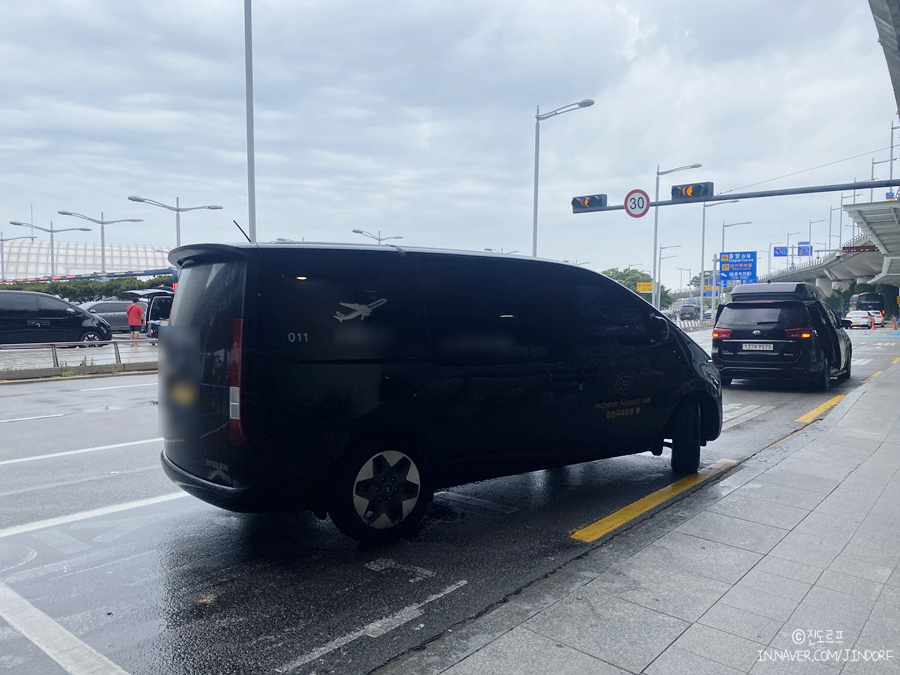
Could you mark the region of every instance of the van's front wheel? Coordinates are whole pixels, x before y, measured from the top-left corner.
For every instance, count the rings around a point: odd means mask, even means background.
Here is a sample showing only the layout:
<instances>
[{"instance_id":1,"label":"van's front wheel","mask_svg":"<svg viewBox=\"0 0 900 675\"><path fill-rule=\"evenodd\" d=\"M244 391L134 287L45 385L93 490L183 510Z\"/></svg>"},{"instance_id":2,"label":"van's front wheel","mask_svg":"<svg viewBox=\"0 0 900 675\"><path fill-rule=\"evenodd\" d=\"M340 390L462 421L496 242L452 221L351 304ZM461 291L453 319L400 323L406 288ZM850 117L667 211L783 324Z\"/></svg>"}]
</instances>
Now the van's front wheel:
<instances>
[{"instance_id":1,"label":"van's front wheel","mask_svg":"<svg viewBox=\"0 0 900 675\"><path fill-rule=\"evenodd\" d=\"M333 483L329 514L339 529L351 537L363 543L380 544L414 534L432 498L432 486L425 464L415 451L395 444L385 444L381 446L368 445L353 452L344 460Z\"/></svg>"},{"instance_id":2,"label":"van's front wheel","mask_svg":"<svg viewBox=\"0 0 900 675\"><path fill-rule=\"evenodd\" d=\"M674 472L680 474L697 473L700 464L701 432L700 406L697 402L688 400L681 403L676 410L672 435L672 444L671 465Z\"/></svg>"}]
</instances>

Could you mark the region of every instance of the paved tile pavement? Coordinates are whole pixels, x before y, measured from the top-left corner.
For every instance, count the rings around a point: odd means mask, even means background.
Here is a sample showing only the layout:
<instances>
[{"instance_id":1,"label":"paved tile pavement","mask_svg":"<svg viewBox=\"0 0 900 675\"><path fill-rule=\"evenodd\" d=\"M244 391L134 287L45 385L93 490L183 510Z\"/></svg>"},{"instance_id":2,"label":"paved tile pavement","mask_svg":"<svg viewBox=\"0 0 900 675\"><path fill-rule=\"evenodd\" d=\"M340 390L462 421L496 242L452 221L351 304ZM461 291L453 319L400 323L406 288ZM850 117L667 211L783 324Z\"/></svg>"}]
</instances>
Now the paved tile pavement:
<instances>
[{"instance_id":1,"label":"paved tile pavement","mask_svg":"<svg viewBox=\"0 0 900 675\"><path fill-rule=\"evenodd\" d=\"M782 446L759 453L718 483L709 485L596 548L493 609L379 671L380 675L637 674L655 675L856 673L900 673L900 433L900 367L893 367L847 396L828 416Z\"/></svg>"}]
</instances>

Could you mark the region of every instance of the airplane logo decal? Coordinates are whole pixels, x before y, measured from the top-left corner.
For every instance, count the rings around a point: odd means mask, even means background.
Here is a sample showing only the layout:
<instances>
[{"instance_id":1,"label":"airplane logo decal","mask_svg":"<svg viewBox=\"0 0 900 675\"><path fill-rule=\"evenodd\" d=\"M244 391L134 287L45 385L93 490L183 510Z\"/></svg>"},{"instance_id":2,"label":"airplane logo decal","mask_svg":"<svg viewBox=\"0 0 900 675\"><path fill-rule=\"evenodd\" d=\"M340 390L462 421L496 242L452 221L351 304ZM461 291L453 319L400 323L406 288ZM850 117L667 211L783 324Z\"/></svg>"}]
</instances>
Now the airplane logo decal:
<instances>
[{"instance_id":1,"label":"airplane logo decal","mask_svg":"<svg viewBox=\"0 0 900 675\"><path fill-rule=\"evenodd\" d=\"M369 316L375 308L379 307L387 302L387 299L383 298L366 305L351 303L340 302L339 304L353 311L345 314L339 311L335 313L334 318L341 322L352 319L358 318L362 320Z\"/></svg>"}]
</instances>

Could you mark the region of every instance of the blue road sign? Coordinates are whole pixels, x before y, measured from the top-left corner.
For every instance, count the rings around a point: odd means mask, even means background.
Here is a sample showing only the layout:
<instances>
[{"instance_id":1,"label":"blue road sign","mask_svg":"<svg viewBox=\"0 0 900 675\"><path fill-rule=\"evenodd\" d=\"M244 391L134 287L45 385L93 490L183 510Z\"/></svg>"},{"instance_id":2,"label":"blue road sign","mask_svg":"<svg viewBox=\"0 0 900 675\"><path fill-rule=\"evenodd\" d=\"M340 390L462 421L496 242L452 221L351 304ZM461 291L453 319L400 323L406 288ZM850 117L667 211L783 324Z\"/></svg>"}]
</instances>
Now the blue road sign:
<instances>
[{"instance_id":1,"label":"blue road sign","mask_svg":"<svg viewBox=\"0 0 900 675\"><path fill-rule=\"evenodd\" d=\"M812 257L813 249L812 245L798 245L797 249L797 253L798 257Z\"/></svg>"},{"instance_id":2,"label":"blue road sign","mask_svg":"<svg viewBox=\"0 0 900 675\"><path fill-rule=\"evenodd\" d=\"M773 257L788 257L788 246L777 246L773 248Z\"/></svg>"},{"instance_id":3,"label":"blue road sign","mask_svg":"<svg viewBox=\"0 0 900 675\"><path fill-rule=\"evenodd\" d=\"M720 275L722 280L743 283L751 283L756 281L757 277L757 255L755 251L747 252L722 252L720 255Z\"/></svg>"}]
</instances>

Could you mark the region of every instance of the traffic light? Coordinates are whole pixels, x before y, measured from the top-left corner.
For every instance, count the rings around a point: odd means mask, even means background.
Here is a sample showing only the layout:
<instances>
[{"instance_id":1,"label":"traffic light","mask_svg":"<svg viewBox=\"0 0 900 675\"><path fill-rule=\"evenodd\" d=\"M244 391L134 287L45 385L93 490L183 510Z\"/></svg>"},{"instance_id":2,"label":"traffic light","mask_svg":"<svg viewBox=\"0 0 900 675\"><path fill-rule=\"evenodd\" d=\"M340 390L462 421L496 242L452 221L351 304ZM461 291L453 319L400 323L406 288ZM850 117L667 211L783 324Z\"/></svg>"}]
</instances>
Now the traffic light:
<instances>
[{"instance_id":1,"label":"traffic light","mask_svg":"<svg viewBox=\"0 0 900 675\"><path fill-rule=\"evenodd\" d=\"M576 197L572 199L572 203L573 213L580 213L604 210L607 208L607 194Z\"/></svg>"},{"instance_id":2,"label":"traffic light","mask_svg":"<svg viewBox=\"0 0 900 675\"><path fill-rule=\"evenodd\" d=\"M674 186L672 188L672 201L699 201L707 199L713 196L713 182L704 182L691 184Z\"/></svg>"}]
</instances>

